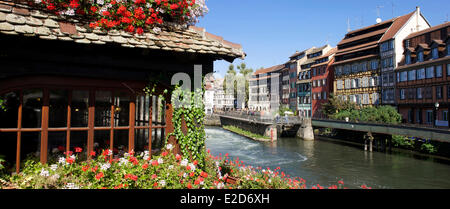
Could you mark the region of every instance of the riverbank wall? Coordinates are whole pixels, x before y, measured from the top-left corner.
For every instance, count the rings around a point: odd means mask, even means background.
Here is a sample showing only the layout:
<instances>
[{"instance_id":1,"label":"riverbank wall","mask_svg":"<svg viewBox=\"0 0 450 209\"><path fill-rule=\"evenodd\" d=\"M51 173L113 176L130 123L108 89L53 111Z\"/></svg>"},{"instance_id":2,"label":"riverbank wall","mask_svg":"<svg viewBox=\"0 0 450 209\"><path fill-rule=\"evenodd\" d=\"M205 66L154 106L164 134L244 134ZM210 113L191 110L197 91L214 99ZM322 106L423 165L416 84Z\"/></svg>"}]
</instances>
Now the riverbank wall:
<instances>
[{"instance_id":1,"label":"riverbank wall","mask_svg":"<svg viewBox=\"0 0 450 209\"><path fill-rule=\"evenodd\" d=\"M207 126L221 126L220 117L217 115L206 115L204 119L204 125Z\"/></svg>"}]
</instances>

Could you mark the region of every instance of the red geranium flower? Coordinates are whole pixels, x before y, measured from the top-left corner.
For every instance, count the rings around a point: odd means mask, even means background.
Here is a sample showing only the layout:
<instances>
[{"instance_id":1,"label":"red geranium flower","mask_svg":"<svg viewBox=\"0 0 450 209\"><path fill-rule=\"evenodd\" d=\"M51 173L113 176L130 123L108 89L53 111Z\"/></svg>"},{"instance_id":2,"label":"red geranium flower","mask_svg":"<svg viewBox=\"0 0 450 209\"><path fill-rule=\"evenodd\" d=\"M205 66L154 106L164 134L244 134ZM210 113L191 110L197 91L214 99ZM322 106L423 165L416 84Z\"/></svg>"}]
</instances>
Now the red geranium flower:
<instances>
[{"instance_id":1,"label":"red geranium flower","mask_svg":"<svg viewBox=\"0 0 450 209\"><path fill-rule=\"evenodd\" d=\"M101 171L100 173L99 173L94 177L98 180L99 180L104 177L104 175Z\"/></svg>"},{"instance_id":2,"label":"red geranium flower","mask_svg":"<svg viewBox=\"0 0 450 209\"><path fill-rule=\"evenodd\" d=\"M207 178L208 176L208 174L207 173L202 171L201 174L202 177Z\"/></svg>"},{"instance_id":3,"label":"red geranium flower","mask_svg":"<svg viewBox=\"0 0 450 209\"><path fill-rule=\"evenodd\" d=\"M81 153L82 152L82 148L78 147L75 147L75 152L77 153Z\"/></svg>"},{"instance_id":4,"label":"red geranium flower","mask_svg":"<svg viewBox=\"0 0 450 209\"><path fill-rule=\"evenodd\" d=\"M188 183L187 186L188 189L192 189L192 187L191 183Z\"/></svg>"}]
</instances>

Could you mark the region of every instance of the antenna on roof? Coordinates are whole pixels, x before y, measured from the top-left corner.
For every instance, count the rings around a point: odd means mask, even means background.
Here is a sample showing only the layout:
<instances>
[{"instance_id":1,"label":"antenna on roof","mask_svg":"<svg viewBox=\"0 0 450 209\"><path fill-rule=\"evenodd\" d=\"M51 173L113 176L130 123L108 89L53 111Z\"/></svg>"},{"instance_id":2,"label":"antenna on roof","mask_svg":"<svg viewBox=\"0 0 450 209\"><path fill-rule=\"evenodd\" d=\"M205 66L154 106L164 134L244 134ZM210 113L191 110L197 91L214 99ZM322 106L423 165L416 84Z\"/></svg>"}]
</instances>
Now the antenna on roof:
<instances>
[{"instance_id":1,"label":"antenna on roof","mask_svg":"<svg viewBox=\"0 0 450 209\"><path fill-rule=\"evenodd\" d=\"M347 18L347 32L350 32L351 31L350 26L350 18Z\"/></svg>"},{"instance_id":2,"label":"antenna on roof","mask_svg":"<svg viewBox=\"0 0 450 209\"><path fill-rule=\"evenodd\" d=\"M380 5L376 6L377 10L377 17L376 21L377 23L381 23L382 20L380 16L380 8L384 8L384 6L378 6Z\"/></svg>"},{"instance_id":3,"label":"antenna on roof","mask_svg":"<svg viewBox=\"0 0 450 209\"><path fill-rule=\"evenodd\" d=\"M396 17L394 15L394 10L395 6L393 1L391 1L392 9L392 18Z\"/></svg>"}]
</instances>

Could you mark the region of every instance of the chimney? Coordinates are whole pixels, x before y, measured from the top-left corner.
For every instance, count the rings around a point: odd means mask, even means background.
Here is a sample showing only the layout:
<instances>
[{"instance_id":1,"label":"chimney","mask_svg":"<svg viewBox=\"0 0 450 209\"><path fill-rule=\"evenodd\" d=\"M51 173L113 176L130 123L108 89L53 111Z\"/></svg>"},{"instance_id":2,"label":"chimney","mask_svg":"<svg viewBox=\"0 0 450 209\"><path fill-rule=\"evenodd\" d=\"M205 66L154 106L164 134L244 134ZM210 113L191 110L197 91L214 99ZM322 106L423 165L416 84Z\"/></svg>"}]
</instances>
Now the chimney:
<instances>
[{"instance_id":1,"label":"chimney","mask_svg":"<svg viewBox=\"0 0 450 209\"><path fill-rule=\"evenodd\" d=\"M421 12L420 11L420 7L418 6L416 6L416 32L420 30L419 21L419 17Z\"/></svg>"}]
</instances>

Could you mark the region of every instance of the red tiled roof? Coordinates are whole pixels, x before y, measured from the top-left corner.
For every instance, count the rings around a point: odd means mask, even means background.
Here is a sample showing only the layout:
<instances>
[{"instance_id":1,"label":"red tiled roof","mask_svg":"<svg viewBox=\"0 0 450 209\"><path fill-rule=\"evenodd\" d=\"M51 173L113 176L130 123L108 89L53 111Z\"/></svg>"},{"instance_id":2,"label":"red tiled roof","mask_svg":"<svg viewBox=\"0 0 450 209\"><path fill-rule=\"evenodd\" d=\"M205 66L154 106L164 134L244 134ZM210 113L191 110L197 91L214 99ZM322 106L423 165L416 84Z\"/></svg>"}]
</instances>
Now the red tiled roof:
<instances>
[{"instance_id":1,"label":"red tiled roof","mask_svg":"<svg viewBox=\"0 0 450 209\"><path fill-rule=\"evenodd\" d=\"M282 70L280 69L284 68L284 65L275 65L277 66L273 66L268 68L258 70L253 73L253 75L257 75L266 73L278 70Z\"/></svg>"},{"instance_id":2,"label":"red tiled roof","mask_svg":"<svg viewBox=\"0 0 450 209\"><path fill-rule=\"evenodd\" d=\"M448 27L450 26L450 22L448 22L435 26L431 27L427 29L416 32L409 35L405 38L405 40L410 39L414 37L416 37L424 34L427 33L442 29L443 28Z\"/></svg>"},{"instance_id":3,"label":"red tiled roof","mask_svg":"<svg viewBox=\"0 0 450 209\"><path fill-rule=\"evenodd\" d=\"M381 43L382 42L392 39L397 33L406 23L412 16L415 12L415 11L406 15L395 18L394 22L393 23L390 27L389 29L383 36L379 42Z\"/></svg>"},{"instance_id":4,"label":"red tiled roof","mask_svg":"<svg viewBox=\"0 0 450 209\"><path fill-rule=\"evenodd\" d=\"M338 43L338 45L342 45L348 43L362 39L374 36L383 34L390 28L385 28L364 34L349 38L345 38Z\"/></svg>"},{"instance_id":5,"label":"red tiled roof","mask_svg":"<svg viewBox=\"0 0 450 209\"><path fill-rule=\"evenodd\" d=\"M342 52L337 53L336 56L340 56L342 55L349 54L361 51L366 51L364 50L372 49L378 47L378 45L376 44L374 45L372 45L360 48L355 49L350 51Z\"/></svg>"},{"instance_id":6,"label":"red tiled roof","mask_svg":"<svg viewBox=\"0 0 450 209\"><path fill-rule=\"evenodd\" d=\"M357 61L365 59L374 58L379 56L375 54L371 54L373 55L368 55L354 58L341 61L335 62L334 65L344 64L347 63L355 61Z\"/></svg>"}]
</instances>

